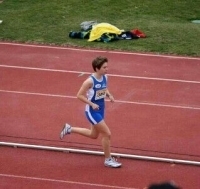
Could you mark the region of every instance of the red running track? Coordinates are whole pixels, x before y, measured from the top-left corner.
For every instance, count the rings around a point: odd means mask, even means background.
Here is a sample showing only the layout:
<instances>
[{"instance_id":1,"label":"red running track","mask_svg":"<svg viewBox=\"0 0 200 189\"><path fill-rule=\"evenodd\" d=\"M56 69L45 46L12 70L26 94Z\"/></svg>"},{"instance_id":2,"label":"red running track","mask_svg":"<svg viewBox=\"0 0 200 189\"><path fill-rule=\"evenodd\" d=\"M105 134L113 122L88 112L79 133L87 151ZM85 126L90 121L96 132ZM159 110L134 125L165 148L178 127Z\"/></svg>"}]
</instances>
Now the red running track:
<instances>
[{"instance_id":1,"label":"red running track","mask_svg":"<svg viewBox=\"0 0 200 189\"><path fill-rule=\"evenodd\" d=\"M54 152L39 150L32 150L26 149L1 147L1 151L4 155L0 157L0 188L13 189L13 188L20 189L24 188L35 189L67 189L65 188L76 189L78 188L83 189L108 189L112 188L119 189L143 189L151 183L154 182L161 182L167 180L173 180L185 189L191 188L194 189L199 189L199 167L189 166L179 164L175 165L166 163L143 161L139 161L127 159L123 159L119 160L123 163L123 167L119 169L113 169L102 167L102 156L92 156L76 154L68 154L60 152Z\"/></svg>"},{"instance_id":2,"label":"red running track","mask_svg":"<svg viewBox=\"0 0 200 189\"><path fill-rule=\"evenodd\" d=\"M107 121L112 131L112 146L113 152L126 153L184 159L200 161L200 151L197 147L199 143L200 100L200 62L200 58L177 57L97 51L89 51L64 48L1 43L0 48L0 79L1 113L0 121L2 126L0 132L1 141L71 147L87 148L101 151L100 141L86 139L79 136L72 135L63 142L59 141L58 136L63 123L67 121L73 124L88 127L83 114L84 105L75 99L75 95L80 85L92 70L90 64L91 60L98 55L103 55L109 57L109 88L115 94L116 102L113 106L107 102ZM4 156L2 161L13 166L9 169L2 169L0 179L4 180L7 188L11 188L12 182L34 183L47 189L53 183L61 188L70 185L70 188L77 188L80 183L102 184L104 188L111 186L138 188L143 188L153 181L159 181L173 179L181 185L187 187L193 182L193 188L200 185L197 176L199 172L199 167L176 165L121 159L124 165L122 169L116 170L105 169L102 165L102 158L90 156L91 160L88 162L88 155L66 154L31 150L4 148L2 150L14 157L19 155L19 171L15 173L16 166L12 165L12 157L10 160ZM48 162L61 162L60 155L71 160L66 160L65 165L69 167L71 174L63 178L62 173L53 175L48 171L43 175L41 170L33 175L21 165L25 163L20 156L26 156L26 160L30 158L31 154L40 154L49 154L47 164L41 160L46 170L50 169ZM99 166L98 170L107 171L111 177L99 178L91 171L96 171L95 166L87 171L88 163L93 160ZM72 163L80 165L80 157L84 168L82 174L95 175L94 177L86 176L82 181L78 165L74 171ZM39 161L32 160L33 165L27 161L28 166L31 171ZM183 173L187 172L188 181L180 179ZM81 184L81 188L88 188L94 186L89 184ZM159 170L164 166L164 174L160 174ZM75 112L80 113L80 117L75 116ZM69 177L76 174L76 177ZM105 182L105 178L110 178ZM126 181L121 181L121 177ZM186 171L191 169L192 172Z\"/></svg>"}]
</instances>

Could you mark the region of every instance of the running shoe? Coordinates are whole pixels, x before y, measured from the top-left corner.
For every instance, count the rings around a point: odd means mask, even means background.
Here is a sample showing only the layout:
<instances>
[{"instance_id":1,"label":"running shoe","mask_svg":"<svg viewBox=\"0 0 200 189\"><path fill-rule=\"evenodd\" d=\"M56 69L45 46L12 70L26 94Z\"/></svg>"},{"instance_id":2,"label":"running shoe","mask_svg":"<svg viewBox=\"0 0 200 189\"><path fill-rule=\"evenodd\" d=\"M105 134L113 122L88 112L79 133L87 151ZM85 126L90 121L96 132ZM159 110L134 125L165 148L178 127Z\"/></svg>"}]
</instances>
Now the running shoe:
<instances>
[{"instance_id":1,"label":"running shoe","mask_svg":"<svg viewBox=\"0 0 200 189\"><path fill-rule=\"evenodd\" d=\"M115 168L121 167L122 164L118 162L113 158L108 158L110 159L106 159L104 163L105 166Z\"/></svg>"},{"instance_id":2,"label":"running shoe","mask_svg":"<svg viewBox=\"0 0 200 189\"><path fill-rule=\"evenodd\" d=\"M65 135L72 133L71 132L71 126L70 125L66 123L63 128L60 134L60 139L63 139Z\"/></svg>"}]
</instances>

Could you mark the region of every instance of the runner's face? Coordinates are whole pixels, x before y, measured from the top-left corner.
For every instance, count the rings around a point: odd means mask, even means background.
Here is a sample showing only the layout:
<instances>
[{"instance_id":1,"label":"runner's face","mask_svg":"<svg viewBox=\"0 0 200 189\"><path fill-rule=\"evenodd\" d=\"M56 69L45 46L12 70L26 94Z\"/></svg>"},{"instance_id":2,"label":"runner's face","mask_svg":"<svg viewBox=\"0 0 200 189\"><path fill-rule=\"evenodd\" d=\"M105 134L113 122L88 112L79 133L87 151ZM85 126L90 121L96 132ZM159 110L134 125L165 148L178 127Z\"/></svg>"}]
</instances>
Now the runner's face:
<instances>
[{"instance_id":1,"label":"runner's face","mask_svg":"<svg viewBox=\"0 0 200 189\"><path fill-rule=\"evenodd\" d=\"M107 74L108 68L107 62L105 62L102 66L99 71L99 73L103 74L101 75Z\"/></svg>"}]
</instances>

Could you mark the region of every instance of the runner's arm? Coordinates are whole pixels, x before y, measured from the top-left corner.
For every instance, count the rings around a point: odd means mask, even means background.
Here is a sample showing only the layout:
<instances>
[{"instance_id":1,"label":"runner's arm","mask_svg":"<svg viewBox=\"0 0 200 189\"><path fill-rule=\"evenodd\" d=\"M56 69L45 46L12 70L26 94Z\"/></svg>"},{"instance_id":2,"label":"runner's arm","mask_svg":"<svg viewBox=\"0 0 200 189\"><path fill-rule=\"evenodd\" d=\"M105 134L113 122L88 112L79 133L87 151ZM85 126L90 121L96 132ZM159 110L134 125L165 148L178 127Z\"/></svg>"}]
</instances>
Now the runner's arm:
<instances>
[{"instance_id":1,"label":"runner's arm","mask_svg":"<svg viewBox=\"0 0 200 189\"><path fill-rule=\"evenodd\" d=\"M92 87L92 83L93 84L91 79L89 78L85 80L79 90L77 94L77 98L81 101L85 103L90 105L90 107L91 105L93 109L98 109L99 107L97 104L93 103L87 99L86 94L88 90Z\"/></svg>"}]
</instances>

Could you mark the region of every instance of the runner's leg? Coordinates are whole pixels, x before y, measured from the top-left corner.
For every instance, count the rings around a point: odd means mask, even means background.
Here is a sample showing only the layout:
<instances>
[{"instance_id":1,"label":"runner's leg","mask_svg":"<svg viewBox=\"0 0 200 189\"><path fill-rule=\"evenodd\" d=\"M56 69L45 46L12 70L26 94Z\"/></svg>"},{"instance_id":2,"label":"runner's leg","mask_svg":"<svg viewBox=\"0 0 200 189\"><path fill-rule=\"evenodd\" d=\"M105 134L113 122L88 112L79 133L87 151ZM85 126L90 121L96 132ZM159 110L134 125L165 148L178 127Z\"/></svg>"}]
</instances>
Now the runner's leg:
<instances>
[{"instance_id":1,"label":"runner's leg","mask_svg":"<svg viewBox=\"0 0 200 189\"><path fill-rule=\"evenodd\" d=\"M99 134L99 133L95 126L91 126L91 128L89 129L76 127L72 127L71 132L71 133L75 133L89 138L96 139L98 138Z\"/></svg>"},{"instance_id":2,"label":"runner's leg","mask_svg":"<svg viewBox=\"0 0 200 189\"><path fill-rule=\"evenodd\" d=\"M110 146L111 133L110 130L106 124L104 120L103 120L94 126L98 132L99 133L102 135L102 145L105 157L105 158L109 158L111 157Z\"/></svg>"}]
</instances>

